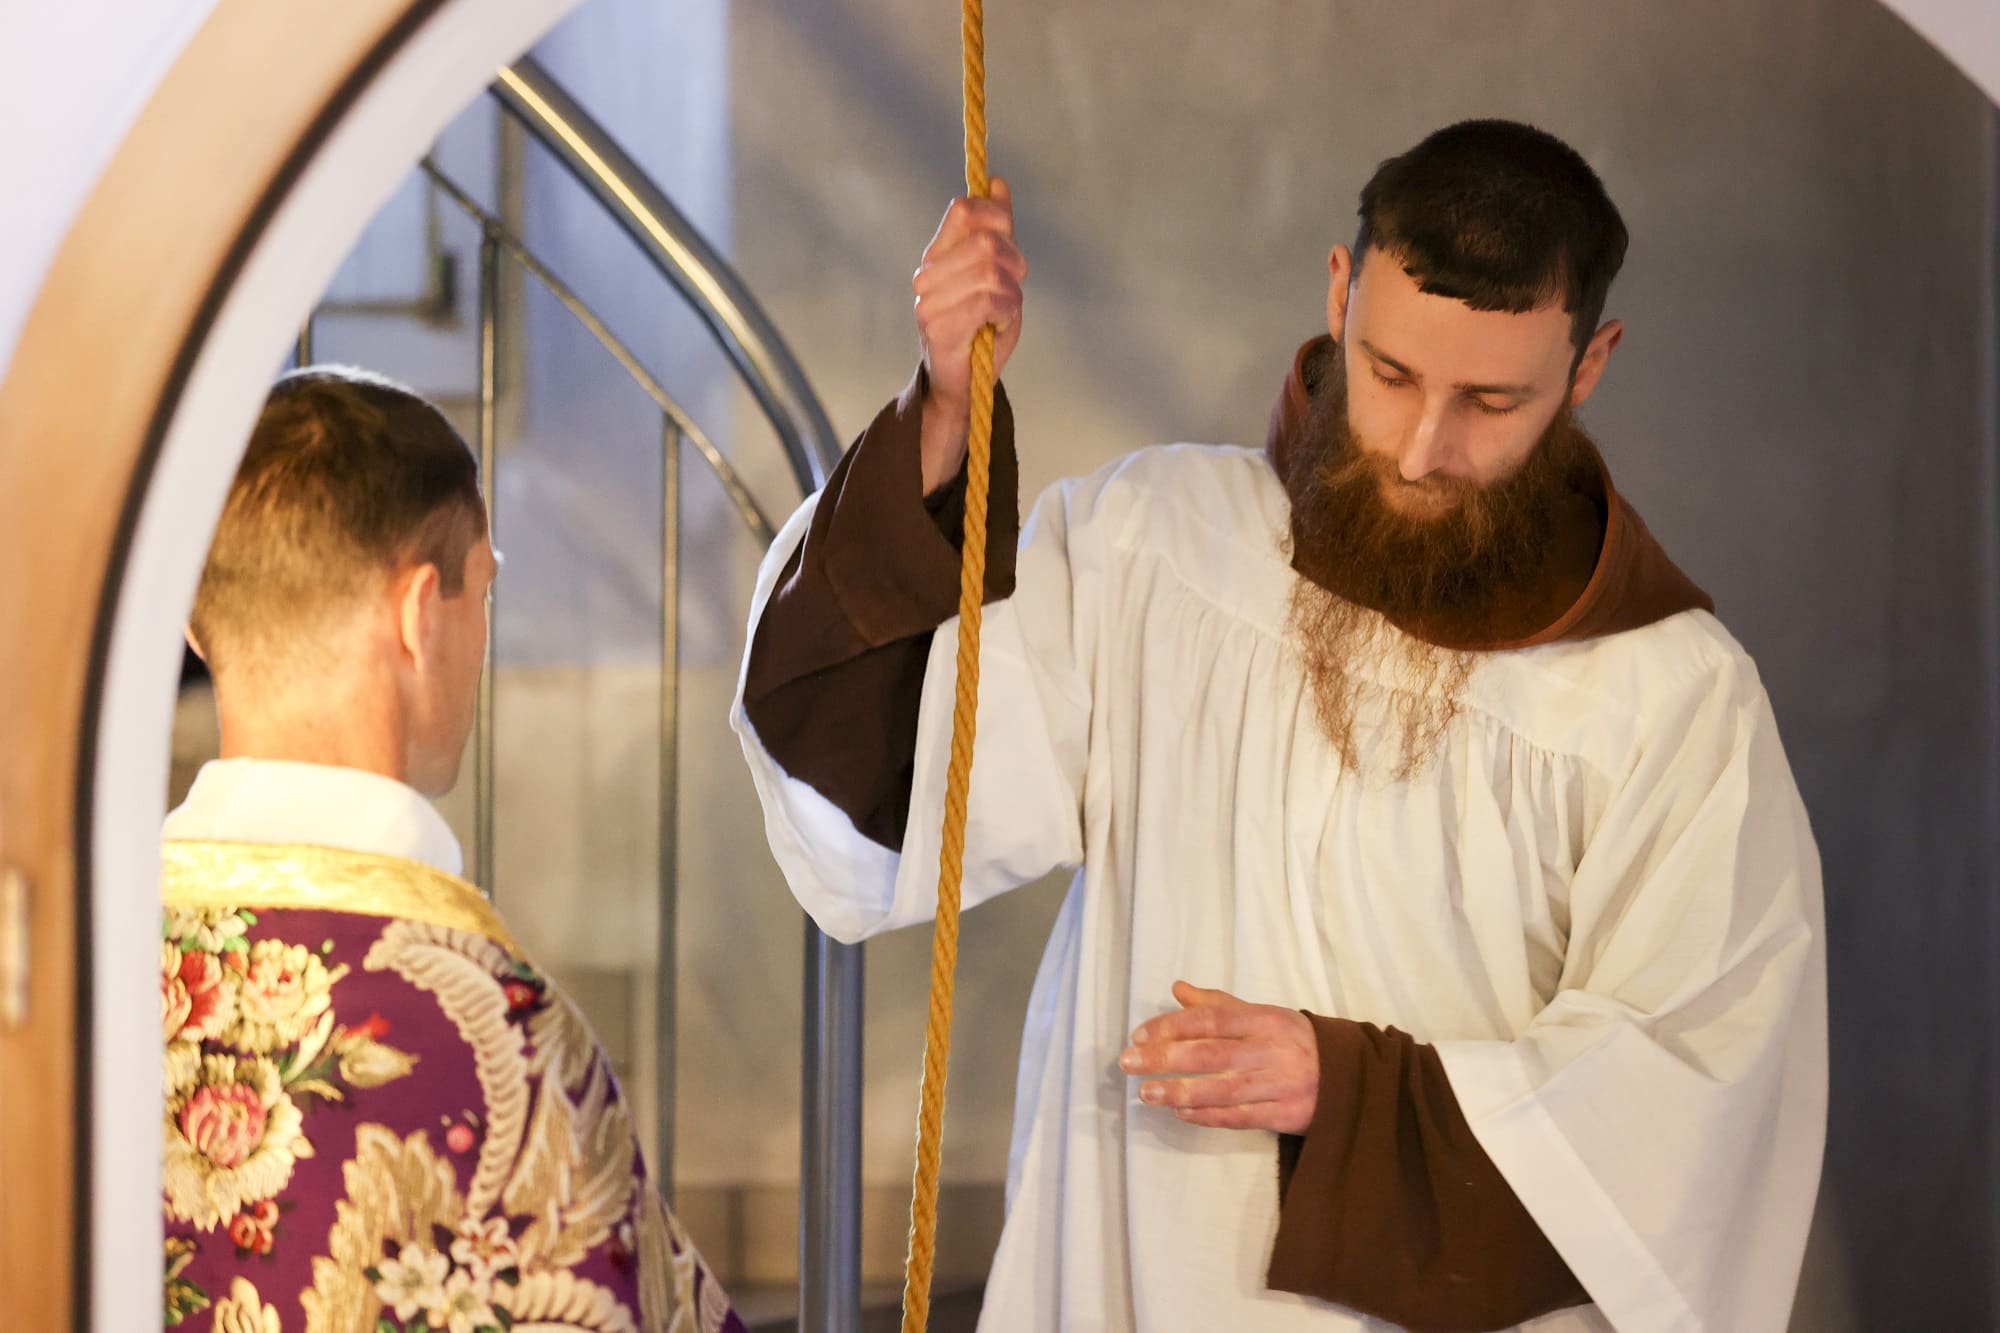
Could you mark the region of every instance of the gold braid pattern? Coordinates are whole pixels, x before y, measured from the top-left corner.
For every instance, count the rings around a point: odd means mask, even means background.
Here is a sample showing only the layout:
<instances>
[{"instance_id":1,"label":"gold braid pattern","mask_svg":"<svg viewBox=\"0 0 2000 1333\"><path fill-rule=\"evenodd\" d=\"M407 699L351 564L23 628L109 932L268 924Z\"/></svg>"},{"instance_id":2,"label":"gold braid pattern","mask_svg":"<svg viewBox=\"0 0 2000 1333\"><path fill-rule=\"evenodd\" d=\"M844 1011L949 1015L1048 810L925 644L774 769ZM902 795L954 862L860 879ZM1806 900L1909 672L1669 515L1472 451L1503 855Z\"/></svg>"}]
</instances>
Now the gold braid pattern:
<instances>
[{"instance_id":1,"label":"gold braid pattern","mask_svg":"<svg viewBox=\"0 0 2000 1333\"><path fill-rule=\"evenodd\" d=\"M951 1033L968 800L976 725L980 642L987 545L988 495L995 379L995 329L989 325L978 331L971 349L971 406L968 435L968 482L962 551L956 697L941 846L938 900L934 931L902 1333L923 1333L927 1326L934 1263L944 1098ZM986 138L983 0L963 0L962 21L966 187L970 197L983 198L989 195Z\"/></svg>"}]
</instances>

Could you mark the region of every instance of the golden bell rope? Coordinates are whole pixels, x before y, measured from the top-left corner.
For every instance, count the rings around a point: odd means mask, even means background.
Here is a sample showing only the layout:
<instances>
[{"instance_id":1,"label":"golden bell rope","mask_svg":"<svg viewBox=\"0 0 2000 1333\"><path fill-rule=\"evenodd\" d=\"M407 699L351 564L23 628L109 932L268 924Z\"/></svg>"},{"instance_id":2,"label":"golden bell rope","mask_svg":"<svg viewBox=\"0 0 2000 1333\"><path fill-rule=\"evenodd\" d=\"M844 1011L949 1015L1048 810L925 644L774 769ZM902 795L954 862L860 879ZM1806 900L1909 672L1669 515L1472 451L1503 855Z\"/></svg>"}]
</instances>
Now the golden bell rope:
<instances>
[{"instance_id":1,"label":"golden bell rope","mask_svg":"<svg viewBox=\"0 0 2000 1333\"><path fill-rule=\"evenodd\" d=\"M989 325L978 331L971 350L971 407L968 434L968 480L960 571L960 623L957 650L957 685L941 847L938 901L935 920L902 1333L923 1333L927 1326L934 1262L944 1097L951 1033L967 810L976 723L995 370L995 329ZM986 142L983 0L962 0L962 31L966 184L969 196L981 199L989 194Z\"/></svg>"}]
</instances>

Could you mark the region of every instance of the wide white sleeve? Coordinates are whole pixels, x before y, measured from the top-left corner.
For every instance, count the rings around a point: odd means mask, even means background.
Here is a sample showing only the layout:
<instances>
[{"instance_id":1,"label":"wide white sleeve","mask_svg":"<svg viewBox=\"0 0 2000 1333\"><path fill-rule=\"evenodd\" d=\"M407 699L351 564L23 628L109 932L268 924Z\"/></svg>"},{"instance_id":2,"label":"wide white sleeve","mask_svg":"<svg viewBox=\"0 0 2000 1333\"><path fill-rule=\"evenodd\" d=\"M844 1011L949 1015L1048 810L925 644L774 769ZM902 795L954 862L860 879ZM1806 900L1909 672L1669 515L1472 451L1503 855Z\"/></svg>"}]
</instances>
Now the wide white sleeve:
<instances>
[{"instance_id":1,"label":"wide white sleeve","mask_svg":"<svg viewBox=\"0 0 2000 1333\"><path fill-rule=\"evenodd\" d=\"M1788 1320L1820 1173L1827 1094L1823 905L1817 850L1765 696L1747 659L1740 658L1656 719L1595 830L1572 883L1570 939L1562 988L1515 1042L1442 1042L1438 1048L1456 1096L1482 1146L1613 1326L1625 1333L1704 1329L1725 1333L1780 1333Z\"/></svg>"},{"instance_id":2,"label":"wide white sleeve","mask_svg":"<svg viewBox=\"0 0 2000 1333\"><path fill-rule=\"evenodd\" d=\"M1040 500L1021 535L1014 596L984 607L977 718L962 903L967 908L1082 858L1081 801L1090 714L1090 663L1102 578L1072 568L1070 540L1075 489L1055 487ZM890 851L859 832L847 815L812 787L788 775L761 744L743 704L746 658L731 713L763 808L769 845L797 900L827 934L849 943L934 916L946 769L950 752L959 620L955 616L933 632L923 685L910 816L901 851ZM750 615L751 637L789 557L806 535L818 497L812 497L789 520L761 564Z\"/></svg>"}]
</instances>

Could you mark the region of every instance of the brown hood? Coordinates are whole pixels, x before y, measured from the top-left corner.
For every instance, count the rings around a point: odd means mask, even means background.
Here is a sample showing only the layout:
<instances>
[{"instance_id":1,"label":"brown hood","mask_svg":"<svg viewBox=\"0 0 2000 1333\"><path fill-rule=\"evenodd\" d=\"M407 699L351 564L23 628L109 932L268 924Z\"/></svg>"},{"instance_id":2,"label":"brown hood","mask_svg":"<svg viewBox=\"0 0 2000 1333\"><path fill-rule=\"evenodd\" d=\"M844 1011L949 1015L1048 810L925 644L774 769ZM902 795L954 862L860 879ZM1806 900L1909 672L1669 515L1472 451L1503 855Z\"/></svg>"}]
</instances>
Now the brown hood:
<instances>
[{"instance_id":1,"label":"brown hood","mask_svg":"<svg viewBox=\"0 0 2000 1333\"><path fill-rule=\"evenodd\" d=\"M1713 610L1712 599L1672 562L1630 503L1614 488L1600 454L1591 449L1595 472L1591 510L1599 517L1598 558L1586 584L1563 612L1535 632L1502 642L1442 645L1447 647L1500 650L1600 637L1640 628L1689 609ZM1266 451L1281 481L1291 478L1290 469L1314 463L1294 447L1308 420L1310 402L1337 347L1324 333L1301 346L1271 416ZM1294 568L1339 596L1337 573L1304 569L1294 557ZM1428 639L1417 627L1402 625L1404 630Z\"/></svg>"}]
</instances>

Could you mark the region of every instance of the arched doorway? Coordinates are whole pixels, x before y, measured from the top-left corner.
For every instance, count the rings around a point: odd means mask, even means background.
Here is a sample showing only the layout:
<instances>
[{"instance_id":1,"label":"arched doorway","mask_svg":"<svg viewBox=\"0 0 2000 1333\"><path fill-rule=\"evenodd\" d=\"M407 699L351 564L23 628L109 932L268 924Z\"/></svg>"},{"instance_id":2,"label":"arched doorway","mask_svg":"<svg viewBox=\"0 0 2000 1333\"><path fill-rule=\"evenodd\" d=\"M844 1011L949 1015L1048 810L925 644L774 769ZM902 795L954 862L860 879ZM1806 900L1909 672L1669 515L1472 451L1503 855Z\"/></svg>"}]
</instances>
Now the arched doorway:
<instances>
[{"instance_id":1,"label":"arched doorway","mask_svg":"<svg viewBox=\"0 0 2000 1333\"><path fill-rule=\"evenodd\" d=\"M136 1119L154 1094L147 1031L138 1027L152 925L144 913L120 914L150 874L152 827L170 668L163 658L234 459L234 448L291 327L377 201L449 114L569 6L560 0L454 0L363 0L317 22L309 45L268 6L223 3L157 95L74 230L0 394L0 527L13 547L0 597L0 675L8 693L0 733L0 858L24 872L16 893L32 921L27 1026L0 1046L0 1175L9 1207L0 1224L0 1257L26 1326L62 1327L72 1308L89 1308L98 1327L122 1327L151 1301L151 1287L125 1280L145 1263L153 1164L151 1139L108 1130ZM1965 67L1994 88L1993 26L1974 6L1903 4L1933 37L1957 36Z\"/></svg>"},{"instance_id":2,"label":"arched doorway","mask_svg":"<svg viewBox=\"0 0 2000 1333\"><path fill-rule=\"evenodd\" d=\"M0 525L13 547L0 613L8 638L0 662L9 698L0 743L0 845L11 880L4 891L28 929L11 962L29 965L0 1059L0 1172L8 1205L0 1225L0 1268L20 1327L146 1328L159 1318L156 1233L157 1147L145 1124L158 1088L157 1045L123 1021L149 1012L145 983L156 928L133 888L156 878L157 772L163 764L176 629L257 402L294 328L370 216L453 114L569 9L575 0L368 0L316 9L307 28L292 7L222 0L183 50L105 171L55 259L0 391Z\"/></svg>"}]
</instances>

